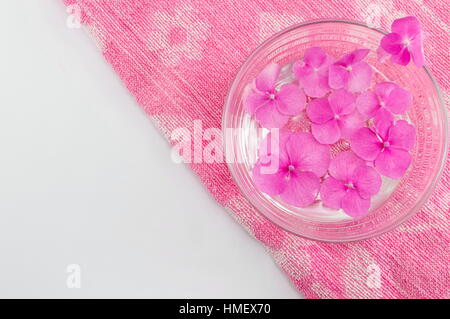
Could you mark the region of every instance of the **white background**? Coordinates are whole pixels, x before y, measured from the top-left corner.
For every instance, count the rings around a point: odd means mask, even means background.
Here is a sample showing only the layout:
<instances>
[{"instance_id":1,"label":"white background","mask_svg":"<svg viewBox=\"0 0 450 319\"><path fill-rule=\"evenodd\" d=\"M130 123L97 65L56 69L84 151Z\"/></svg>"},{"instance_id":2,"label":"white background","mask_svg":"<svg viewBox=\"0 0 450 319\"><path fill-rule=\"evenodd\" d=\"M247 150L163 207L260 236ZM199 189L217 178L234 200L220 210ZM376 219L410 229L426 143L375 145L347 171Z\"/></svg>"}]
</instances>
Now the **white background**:
<instances>
[{"instance_id":1,"label":"white background","mask_svg":"<svg viewBox=\"0 0 450 319\"><path fill-rule=\"evenodd\" d=\"M297 298L298 294L259 243L248 235L210 196L188 168L171 162L170 149L97 50L95 45L83 29L71 29L66 26L67 12L59 0L16 0L0 2L0 36L2 43L0 60L0 297L212 297ZM78 264L81 268L81 289L69 289L66 285L68 264Z\"/></svg>"}]
</instances>

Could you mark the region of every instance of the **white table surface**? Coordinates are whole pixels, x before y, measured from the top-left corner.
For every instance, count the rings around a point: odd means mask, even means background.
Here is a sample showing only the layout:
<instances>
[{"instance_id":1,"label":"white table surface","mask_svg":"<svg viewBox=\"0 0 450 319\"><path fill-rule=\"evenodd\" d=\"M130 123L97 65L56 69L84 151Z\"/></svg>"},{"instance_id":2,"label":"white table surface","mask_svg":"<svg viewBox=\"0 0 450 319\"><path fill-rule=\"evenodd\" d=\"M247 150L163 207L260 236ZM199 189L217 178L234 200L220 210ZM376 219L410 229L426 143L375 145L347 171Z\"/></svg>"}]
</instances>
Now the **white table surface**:
<instances>
[{"instance_id":1,"label":"white table surface","mask_svg":"<svg viewBox=\"0 0 450 319\"><path fill-rule=\"evenodd\" d=\"M295 298L300 297L287 278L276 266L261 244L252 238L212 199L189 169L170 160L170 148L129 94L83 29L71 29L66 26L67 13L60 0L16 0L0 2L0 36L2 43L0 54L0 253L0 297L116 297L157 298L161 297L234 298ZM69 288L67 266L76 263L80 268L80 288Z\"/></svg>"}]
</instances>

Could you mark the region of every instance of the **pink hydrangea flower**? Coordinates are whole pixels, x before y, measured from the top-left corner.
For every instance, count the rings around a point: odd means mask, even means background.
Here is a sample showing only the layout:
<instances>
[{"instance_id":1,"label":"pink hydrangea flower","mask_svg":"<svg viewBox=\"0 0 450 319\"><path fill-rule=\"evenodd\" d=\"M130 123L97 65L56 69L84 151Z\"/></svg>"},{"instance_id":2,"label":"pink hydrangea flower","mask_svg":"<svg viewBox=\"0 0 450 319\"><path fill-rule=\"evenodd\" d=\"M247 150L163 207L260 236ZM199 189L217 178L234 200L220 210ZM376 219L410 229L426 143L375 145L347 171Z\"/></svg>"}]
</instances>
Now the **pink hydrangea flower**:
<instances>
[{"instance_id":1,"label":"pink hydrangea flower","mask_svg":"<svg viewBox=\"0 0 450 319\"><path fill-rule=\"evenodd\" d=\"M330 151L329 146L318 144L310 133L302 132L297 133L280 133L279 143L279 147L274 150L260 152L260 157L254 167L252 174L255 185L263 192L270 195L279 195L282 200L288 204L300 207L304 207L313 203L320 189L320 177L324 175L327 171L330 159ZM269 151L272 155L277 154L278 166L268 174L267 169L272 164L269 155ZM263 144L268 145L269 134Z\"/></svg>"},{"instance_id":2,"label":"pink hydrangea flower","mask_svg":"<svg viewBox=\"0 0 450 319\"><path fill-rule=\"evenodd\" d=\"M381 178L377 171L372 167L367 166L363 160L359 158L351 151L347 151L339 154L330 162L329 172L330 176L323 181L320 192L321 198L325 206L336 209L343 209L345 213L352 217L357 218L366 214L370 207L371 197L379 192L382 182Z\"/></svg>"},{"instance_id":3,"label":"pink hydrangea flower","mask_svg":"<svg viewBox=\"0 0 450 319\"><path fill-rule=\"evenodd\" d=\"M354 134L351 140L351 147L354 152L363 159L369 161L373 161L375 167L380 174L392 178L399 178L403 176L411 162L411 156L408 151L414 146L415 140L415 127L403 120L399 120L394 125L394 120L392 114L383 109L375 120L373 128L361 128Z\"/></svg>"},{"instance_id":4,"label":"pink hydrangea flower","mask_svg":"<svg viewBox=\"0 0 450 319\"><path fill-rule=\"evenodd\" d=\"M356 105L360 113L370 118L375 117L380 110L383 109L395 114L402 114L412 105L412 95L407 91L401 88L397 84L390 82L383 82L376 85L373 91L368 91L361 94L357 99Z\"/></svg>"},{"instance_id":5,"label":"pink hydrangea flower","mask_svg":"<svg viewBox=\"0 0 450 319\"><path fill-rule=\"evenodd\" d=\"M276 85L280 72L280 65L272 63L265 67L257 77L252 85L247 88L246 96L244 102L247 110L250 114L255 116L256 120L264 127L269 128L279 128L284 126L292 115L296 115L305 108L306 101L306 97L303 91L295 84L285 84L277 91Z\"/></svg>"},{"instance_id":6,"label":"pink hydrangea flower","mask_svg":"<svg viewBox=\"0 0 450 319\"><path fill-rule=\"evenodd\" d=\"M384 51L391 55L391 61L401 65L408 65L412 57L412 59L417 67L422 67L424 64L424 57L422 40L423 36L423 32L420 23L417 18L411 16L395 20L391 27L392 32L383 37L380 44Z\"/></svg>"},{"instance_id":7,"label":"pink hydrangea flower","mask_svg":"<svg viewBox=\"0 0 450 319\"><path fill-rule=\"evenodd\" d=\"M356 109L355 104L355 97L349 92L343 89L341 89L332 93L326 98L319 98L312 101L307 105L307 114L312 123L311 128L313 136L315 137L317 141L323 144L332 144L343 138L350 138L353 133L363 125L363 118Z\"/></svg>"},{"instance_id":8,"label":"pink hydrangea flower","mask_svg":"<svg viewBox=\"0 0 450 319\"><path fill-rule=\"evenodd\" d=\"M322 97L331 90L328 83L328 78L329 66L332 62L332 58L325 53L321 47L313 47L306 50L305 54L303 59L295 62L292 69L294 74L298 80L300 88L303 88L306 94L311 97Z\"/></svg>"},{"instance_id":9,"label":"pink hydrangea flower","mask_svg":"<svg viewBox=\"0 0 450 319\"><path fill-rule=\"evenodd\" d=\"M366 49L357 49L338 60L329 67L329 86L333 89L339 89L344 88L351 92L361 92L366 90L370 85L372 77L372 70L369 64L362 60L366 57L370 50Z\"/></svg>"}]
</instances>

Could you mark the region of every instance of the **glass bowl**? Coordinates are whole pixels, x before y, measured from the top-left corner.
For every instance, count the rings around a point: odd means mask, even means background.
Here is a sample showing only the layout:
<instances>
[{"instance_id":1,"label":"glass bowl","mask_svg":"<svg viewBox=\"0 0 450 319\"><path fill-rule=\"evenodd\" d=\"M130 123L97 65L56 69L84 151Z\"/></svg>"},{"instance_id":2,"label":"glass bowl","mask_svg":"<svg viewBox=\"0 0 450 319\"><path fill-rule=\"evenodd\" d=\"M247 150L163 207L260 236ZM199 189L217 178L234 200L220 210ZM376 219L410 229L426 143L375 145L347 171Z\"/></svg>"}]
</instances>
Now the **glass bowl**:
<instances>
[{"instance_id":1,"label":"glass bowl","mask_svg":"<svg viewBox=\"0 0 450 319\"><path fill-rule=\"evenodd\" d=\"M406 67L387 62L383 63L379 61L376 52L384 32L357 22L338 20L326 20L292 26L278 33L266 41L255 50L241 67L230 88L225 105L222 125L227 162L233 178L244 195L256 209L268 219L291 233L311 239L330 242L343 242L367 239L391 230L416 213L426 201L432 192L444 166L447 149L447 115L437 84L427 68L418 68L411 63ZM319 203L306 208L294 207L261 192L253 184L251 171L256 160L258 146L266 133L245 110L243 103L244 88L252 81L267 64L274 62L282 66L282 78L279 82L289 81L289 71L293 62L303 57L305 50L314 46L321 46L330 56L339 57L358 48L366 48L372 50L365 59L373 68L375 72L374 81L393 81L413 94L413 104L407 113L407 119L416 126L417 133L416 144L410 152L413 160L406 174L399 180L383 179L382 189L372 200L372 204L368 214L358 219L353 219L341 211L328 209ZM290 130L305 130L299 119L299 124Z\"/></svg>"}]
</instances>

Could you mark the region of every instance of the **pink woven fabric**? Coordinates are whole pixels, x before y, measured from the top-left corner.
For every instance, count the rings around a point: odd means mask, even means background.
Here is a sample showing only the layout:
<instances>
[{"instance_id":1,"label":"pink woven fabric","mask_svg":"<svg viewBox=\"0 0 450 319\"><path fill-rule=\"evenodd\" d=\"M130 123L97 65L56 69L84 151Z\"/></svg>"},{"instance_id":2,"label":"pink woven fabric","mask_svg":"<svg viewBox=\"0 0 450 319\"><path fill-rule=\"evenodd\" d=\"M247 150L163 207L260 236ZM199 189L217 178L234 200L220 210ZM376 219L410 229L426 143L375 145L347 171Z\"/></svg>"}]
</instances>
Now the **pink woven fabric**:
<instances>
[{"instance_id":1,"label":"pink woven fabric","mask_svg":"<svg viewBox=\"0 0 450 319\"><path fill-rule=\"evenodd\" d=\"M264 0L64 0L74 13L80 12L82 20L97 41L102 53L155 124L169 140L173 130L182 126L192 130L194 120L202 120L203 128L220 128L222 111L228 88L239 67L258 44L284 27L313 19L336 18L362 21L388 30L393 19L409 15L417 15L428 35L425 44L427 63L442 89L448 107L450 84L448 76L450 33L448 3L443 0L388 1L360 0L356 1L344 0L327 1L311 0L298 1ZM253 236L262 242L278 264L303 295L309 298L448 298L449 277L448 266L450 190L450 162L448 158L444 173L433 195L417 215L394 231L374 239L350 244L324 244L296 237L271 224L256 212L242 196L233 182L225 164L191 164L192 168L212 195ZM378 275L381 283L370 281Z\"/></svg>"}]
</instances>

